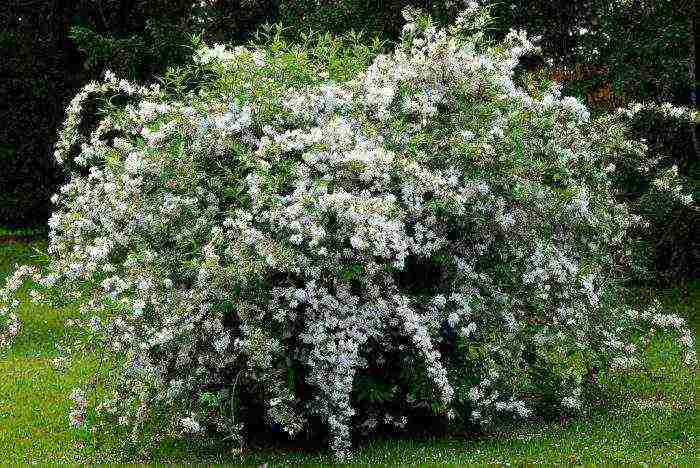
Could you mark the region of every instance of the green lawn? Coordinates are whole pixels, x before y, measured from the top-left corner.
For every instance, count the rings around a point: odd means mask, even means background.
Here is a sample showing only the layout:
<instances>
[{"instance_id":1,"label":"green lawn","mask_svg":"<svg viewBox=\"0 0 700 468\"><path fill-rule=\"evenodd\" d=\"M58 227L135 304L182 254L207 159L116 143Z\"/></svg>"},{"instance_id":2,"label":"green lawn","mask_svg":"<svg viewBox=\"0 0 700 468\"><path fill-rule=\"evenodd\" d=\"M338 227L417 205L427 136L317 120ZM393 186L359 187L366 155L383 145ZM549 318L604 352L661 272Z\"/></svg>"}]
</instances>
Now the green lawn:
<instances>
[{"instance_id":1,"label":"green lawn","mask_svg":"<svg viewBox=\"0 0 700 468\"><path fill-rule=\"evenodd\" d=\"M407 440L385 439L359 447L354 463L430 463L453 464L482 463L616 463L643 462L700 466L697 437L700 429L697 406L698 370L682 368L679 353L673 348L671 337L661 336L652 343L652 351L643 365L643 371L633 376L623 374L604 382L608 397L605 405L585 416L552 424L530 424L499 434L478 437L429 440ZM97 364L94 356L84 356L64 372L53 370L51 361L57 354L54 343L66 336L64 320L77 314L74 309L55 309L33 305L27 301L21 308L23 327L17 342L9 351L0 352L0 458L3 463L139 461L170 462L219 462L240 463L241 459L230 447L198 441L181 442L170 439L141 441L137 448L125 451L120 447L126 435L111 429L93 438L81 431L68 428L69 391L85 381ZM246 452L243 462L249 464L329 464L334 461L326 451L257 449ZM696 312L700 303L700 281L677 289L654 292L670 309L690 319L697 337L700 323ZM40 259L28 244L5 241L0 244L0 281L14 264ZM37 242L32 245L40 250L46 245Z\"/></svg>"}]
</instances>

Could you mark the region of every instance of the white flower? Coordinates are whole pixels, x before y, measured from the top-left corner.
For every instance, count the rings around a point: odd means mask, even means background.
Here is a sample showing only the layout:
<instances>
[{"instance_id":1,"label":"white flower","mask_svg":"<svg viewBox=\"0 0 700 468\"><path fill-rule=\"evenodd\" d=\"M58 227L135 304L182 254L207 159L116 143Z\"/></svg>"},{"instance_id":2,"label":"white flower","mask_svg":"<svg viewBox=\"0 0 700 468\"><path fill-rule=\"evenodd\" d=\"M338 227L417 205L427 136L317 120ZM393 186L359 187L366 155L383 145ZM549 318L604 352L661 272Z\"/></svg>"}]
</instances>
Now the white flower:
<instances>
[{"instance_id":1,"label":"white flower","mask_svg":"<svg viewBox=\"0 0 700 468\"><path fill-rule=\"evenodd\" d=\"M230 337L227 335L223 335L220 339L214 342L214 347L218 353L223 353L226 349L230 342Z\"/></svg>"},{"instance_id":2,"label":"white flower","mask_svg":"<svg viewBox=\"0 0 700 468\"><path fill-rule=\"evenodd\" d=\"M126 159L124 165L126 172L130 174L137 174L142 173L146 165L145 161L140 154L136 153L130 153Z\"/></svg>"},{"instance_id":3,"label":"white flower","mask_svg":"<svg viewBox=\"0 0 700 468\"><path fill-rule=\"evenodd\" d=\"M200 425L194 418L191 417L181 418L180 423L185 433L198 433L203 431L203 429Z\"/></svg>"},{"instance_id":4,"label":"white flower","mask_svg":"<svg viewBox=\"0 0 700 468\"><path fill-rule=\"evenodd\" d=\"M134 316L137 317L141 316L146 305L144 301L140 299L139 299L134 302L133 308Z\"/></svg>"},{"instance_id":5,"label":"white flower","mask_svg":"<svg viewBox=\"0 0 700 468\"><path fill-rule=\"evenodd\" d=\"M471 337L476 331L477 327L475 323L471 322L465 327L461 328L460 332L462 336L467 337Z\"/></svg>"},{"instance_id":6,"label":"white flower","mask_svg":"<svg viewBox=\"0 0 700 468\"><path fill-rule=\"evenodd\" d=\"M96 332L100 330L102 325L100 317L96 316L93 316L90 320L90 328L94 331Z\"/></svg>"},{"instance_id":7,"label":"white flower","mask_svg":"<svg viewBox=\"0 0 700 468\"><path fill-rule=\"evenodd\" d=\"M479 387L472 387L468 392L470 400L474 401L478 401L483 395Z\"/></svg>"},{"instance_id":8,"label":"white flower","mask_svg":"<svg viewBox=\"0 0 700 468\"><path fill-rule=\"evenodd\" d=\"M445 307L447 301L446 300L445 296L441 294L437 295L433 298L433 303L437 308L441 309Z\"/></svg>"}]
</instances>

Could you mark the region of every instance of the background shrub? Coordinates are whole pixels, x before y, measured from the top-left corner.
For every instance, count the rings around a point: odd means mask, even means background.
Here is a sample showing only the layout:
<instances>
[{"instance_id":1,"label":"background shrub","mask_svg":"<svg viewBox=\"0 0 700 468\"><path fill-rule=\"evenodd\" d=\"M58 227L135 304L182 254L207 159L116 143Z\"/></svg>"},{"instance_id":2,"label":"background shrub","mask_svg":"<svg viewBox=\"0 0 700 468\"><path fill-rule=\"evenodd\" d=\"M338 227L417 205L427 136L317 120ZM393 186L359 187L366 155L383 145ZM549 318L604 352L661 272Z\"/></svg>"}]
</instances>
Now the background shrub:
<instances>
[{"instance_id":1,"label":"background shrub","mask_svg":"<svg viewBox=\"0 0 700 468\"><path fill-rule=\"evenodd\" d=\"M71 46L62 28L70 20L70 13L56 9L50 2L31 2L9 1L0 4L0 45L3 59L0 63L0 119L3 123L0 130L0 226L30 226L45 223L49 214L48 200L59 184L65 180L53 159L51 146L64 115L66 104L82 84L80 77L81 67L79 55Z\"/></svg>"},{"instance_id":2,"label":"background shrub","mask_svg":"<svg viewBox=\"0 0 700 468\"><path fill-rule=\"evenodd\" d=\"M535 58L526 63L530 72L529 78L535 82L556 80L563 84L563 93L577 97L587 104L595 116L635 103L659 104L666 102L695 108L696 77L694 67L694 2L667 0L654 1L634 0L570 2L535 1L494 2L494 14L501 19L494 24L497 34L504 34L508 25L525 28L532 35L542 35L542 53L545 59L552 58L551 65ZM649 217L651 225L639 234L658 275L644 278L669 281L698 278L699 251L698 238L700 168L698 158L697 120L690 119L680 110L674 113L662 112L658 106L648 105L629 119L633 137L646 139L649 160L660 160L660 167L678 166L686 192L693 194L694 203L663 211L652 205L639 206L639 210ZM620 197L639 198L648 187L652 175L633 170L624 179L618 179Z\"/></svg>"},{"instance_id":3,"label":"background shrub","mask_svg":"<svg viewBox=\"0 0 700 468\"><path fill-rule=\"evenodd\" d=\"M682 279L697 278L700 270L700 209L697 204L700 199L700 168L694 148L697 139L698 121L685 110L666 105L648 104L644 106L637 106L638 110L628 120L631 137L644 140L649 149L650 158L658 160L657 167L662 170L676 167L685 192L692 197L693 202L689 204L675 204L670 210L667 204L649 197L648 189L654 174L636 172L628 174L627 179L618 183L625 197L629 200L637 200L640 210L651 222L649 228L641 232L640 236L651 249L651 258L662 280L676 281Z\"/></svg>"}]
</instances>

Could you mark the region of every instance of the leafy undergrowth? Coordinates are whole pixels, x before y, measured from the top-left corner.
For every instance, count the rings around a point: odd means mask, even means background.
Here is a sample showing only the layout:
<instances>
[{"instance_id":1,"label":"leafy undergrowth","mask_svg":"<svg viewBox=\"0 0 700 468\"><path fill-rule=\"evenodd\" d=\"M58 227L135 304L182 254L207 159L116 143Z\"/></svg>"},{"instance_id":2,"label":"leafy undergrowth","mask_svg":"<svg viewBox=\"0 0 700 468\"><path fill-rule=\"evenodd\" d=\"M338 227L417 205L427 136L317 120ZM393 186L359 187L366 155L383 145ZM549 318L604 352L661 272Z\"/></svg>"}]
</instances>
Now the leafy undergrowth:
<instances>
[{"instance_id":1,"label":"leafy undergrowth","mask_svg":"<svg viewBox=\"0 0 700 468\"><path fill-rule=\"evenodd\" d=\"M602 463L646 462L700 465L697 437L700 426L697 407L698 371L681 367L682 356L674 349L672 336L659 336L652 341L650 352L640 372L618 375L604 382L604 397L599 407L582 417L547 424L533 423L495 434L422 440L389 438L378 439L361 445L352 463L430 463L453 464L482 463ZM168 462L221 462L255 464L336 464L330 452L318 448L294 449L251 448L241 455L230 445L209 443L203 440L180 441L160 435L123 446L129 434L116 428L101 428L95 435L68 426L69 395L72 389L83 384L99 364L97 355L79 358L63 371L56 370L56 343L67 337L66 320L78 314L73 308L54 309L26 301L21 307L23 330L12 349L0 352L0 452L6 463L141 461ZM638 301L656 294L670 310L689 319L697 337L700 330L697 310L700 306L700 281L674 289L657 291L637 291ZM0 244L0 280L4 277L15 263L40 262L45 242Z\"/></svg>"}]
</instances>

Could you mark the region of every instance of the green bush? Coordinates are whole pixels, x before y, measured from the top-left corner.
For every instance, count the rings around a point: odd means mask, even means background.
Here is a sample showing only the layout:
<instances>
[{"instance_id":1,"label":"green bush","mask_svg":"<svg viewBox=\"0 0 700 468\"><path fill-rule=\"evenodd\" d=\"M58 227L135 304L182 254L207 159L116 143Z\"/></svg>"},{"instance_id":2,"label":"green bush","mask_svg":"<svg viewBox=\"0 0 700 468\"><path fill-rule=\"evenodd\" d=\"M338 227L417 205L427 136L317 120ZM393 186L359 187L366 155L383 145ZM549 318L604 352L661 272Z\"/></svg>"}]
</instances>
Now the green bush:
<instances>
[{"instance_id":1,"label":"green bush","mask_svg":"<svg viewBox=\"0 0 700 468\"><path fill-rule=\"evenodd\" d=\"M44 224L50 215L49 198L69 176L54 164L52 156L55 134L69 98L82 85L110 69L127 78L142 82L155 80L170 67L188 62L191 52L191 36L200 35L209 42L237 42L252 36L262 23L280 21L287 37L300 42L310 30L340 34L351 29L364 32L365 40L398 38L402 25L399 11L405 6L420 6L444 25L452 19L462 2L419 0L255 0L194 2L190 0L128 1L124 0L63 2L52 0L37 6L0 7L0 21L7 26L0 34L0 42L5 52L3 75L9 78L0 84L0 99L7 104L2 111L3 121L12 123L0 129L0 225L31 226ZM574 79L565 79L563 93L584 99L595 116L636 100L687 104L695 82L689 71L691 66L693 2L688 0L634 1L602 1L488 0L495 17L487 32L493 38L503 38L510 28L524 28L534 35L542 35L543 60L532 56L523 58L523 65L541 73L536 81L579 66L586 71ZM694 212L684 208L661 220L646 234L659 270L669 277L697 277L697 245L693 228ZM697 159L697 139L694 125L679 133L666 127L677 127L668 120L661 122L639 120L633 128L651 144L651 158L661 157L678 166L689 190L696 191L699 170L690 162ZM660 140L677 142L671 146L652 143ZM85 131L89 132L94 122L85 121ZM546 58L554 59L551 67L544 66ZM630 186L621 188L624 193L636 190ZM629 183L643 185L642 179Z\"/></svg>"},{"instance_id":2,"label":"green bush","mask_svg":"<svg viewBox=\"0 0 700 468\"><path fill-rule=\"evenodd\" d=\"M626 179L617 183L624 192L624 198L636 200L639 206L638 210L651 221L649 228L641 232L641 237L651 249L651 256L661 280L672 281L690 278L698 278L700 273L700 209L698 205L700 198L700 166L696 154L698 119L685 109L666 105L648 105L632 107L635 111L628 121L631 138L644 139L649 151L650 158L658 161L657 167L662 170L677 168L680 182L693 201L688 204L667 205L663 200L656 200L648 191L653 174L629 171Z\"/></svg>"},{"instance_id":3,"label":"green bush","mask_svg":"<svg viewBox=\"0 0 700 468\"><path fill-rule=\"evenodd\" d=\"M55 154L58 161L72 168L71 181L55 196L46 273L28 265L17 268L0 291L0 344L10 344L20 331L17 294L27 276L33 281L30 298L64 303L74 299L80 305L82 334L77 344L106 354L114 364L100 406L83 389L72 393L71 425L93 427L102 422L130 426L134 437L149 426L183 436L206 433L243 442L267 427L290 435L323 433L337 455L348 455L355 432L376 432L422 424L430 415L445 427L461 429L576 413L590 407L597 389L596 376L636 367L649 335L662 328L674 329L688 365L696 362L693 340L684 320L655 306L641 309L625 305L623 284L635 258L629 235L645 221L617 198L615 179L640 164L654 169L641 142L629 139L624 113L593 118L584 104L546 85L533 97L512 81L520 57L534 48L525 34L513 32L497 43L485 36L488 11L473 5L449 29L438 28L427 15L407 9L401 41L391 53L381 54L350 36L317 35L301 45L287 43L279 32L248 46L198 48L192 64L166 72L163 87L138 85L110 74L80 90L69 105ZM691 202L673 169L656 173L645 196L660 210ZM87 102L101 95L99 125L87 136L80 130Z\"/></svg>"}]
</instances>

